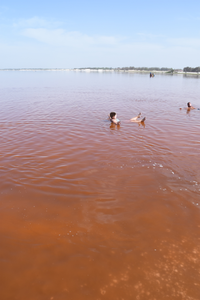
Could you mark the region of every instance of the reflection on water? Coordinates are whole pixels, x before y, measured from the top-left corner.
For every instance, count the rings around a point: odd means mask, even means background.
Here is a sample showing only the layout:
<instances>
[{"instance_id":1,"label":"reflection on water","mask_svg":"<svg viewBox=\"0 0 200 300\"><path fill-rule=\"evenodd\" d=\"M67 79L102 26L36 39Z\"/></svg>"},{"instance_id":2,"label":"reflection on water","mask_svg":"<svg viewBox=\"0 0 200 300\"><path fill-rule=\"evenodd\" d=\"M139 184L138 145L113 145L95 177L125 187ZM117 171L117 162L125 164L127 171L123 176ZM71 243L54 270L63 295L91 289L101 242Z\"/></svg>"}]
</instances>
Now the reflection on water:
<instances>
[{"instance_id":1,"label":"reflection on water","mask_svg":"<svg viewBox=\"0 0 200 300\"><path fill-rule=\"evenodd\" d=\"M171 76L156 76L152 81L148 75L102 73L48 72L6 72L1 75L0 102L1 106L0 115L0 237L1 241L0 256L0 265L1 299L49 299L54 300L59 299L129 299L146 300L179 299L198 300L200 293L200 223L199 219L200 193L199 148L200 111L178 110L189 101L196 107L200 107L200 82L198 78ZM123 122L140 112L147 117L145 125ZM116 111L122 122L120 127L110 123L106 118L110 111Z\"/></svg>"}]
</instances>

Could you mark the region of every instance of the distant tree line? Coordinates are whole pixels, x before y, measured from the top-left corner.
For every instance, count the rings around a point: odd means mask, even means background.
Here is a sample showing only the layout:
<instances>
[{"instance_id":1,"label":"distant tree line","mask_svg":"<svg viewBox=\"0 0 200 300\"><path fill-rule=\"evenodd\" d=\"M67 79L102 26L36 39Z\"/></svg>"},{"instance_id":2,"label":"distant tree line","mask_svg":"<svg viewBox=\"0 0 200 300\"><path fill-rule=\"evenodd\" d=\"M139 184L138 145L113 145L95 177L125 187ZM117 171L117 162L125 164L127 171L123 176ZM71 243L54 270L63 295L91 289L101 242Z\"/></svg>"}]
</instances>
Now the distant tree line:
<instances>
[{"instance_id":1,"label":"distant tree line","mask_svg":"<svg viewBox=\"0 0 200 300\"><path fill-rule=\"evenodd\" d=\"M150 68L146 67L135 67L132 66L128 67L116 68L119 70L132 70L147 71L169 71L173 68L168 68L164 67L160 68L156 67L148 67Z\"/></svg>"},{"instance_id":2,"label":"distant tree line","mask_svg":"<svg viewBox=\"0 0 200 300\"><path fill-rule=\"evenodd\" d=\"M186 67L182 70L185 72L200 72L200 67L190 68L192 67Z\"/></svg>"},{"instance_id":3,"label":"distant tree line","mask_svg":"<svg viewBox=\"0 0 200 300\"><path fill-rule=\"evenodd\" d=\"M164 67L160 68L156 67L137 67L132 66L128 67L120 67L116 68L108 67L93 67L79 68L79 70L89 69L92 70L96 70L100 69L105 70L121 70L126 71L131 70L148 71L169 71L173 70L172 68L168 68Z\"/></svg>"}]
</instances>

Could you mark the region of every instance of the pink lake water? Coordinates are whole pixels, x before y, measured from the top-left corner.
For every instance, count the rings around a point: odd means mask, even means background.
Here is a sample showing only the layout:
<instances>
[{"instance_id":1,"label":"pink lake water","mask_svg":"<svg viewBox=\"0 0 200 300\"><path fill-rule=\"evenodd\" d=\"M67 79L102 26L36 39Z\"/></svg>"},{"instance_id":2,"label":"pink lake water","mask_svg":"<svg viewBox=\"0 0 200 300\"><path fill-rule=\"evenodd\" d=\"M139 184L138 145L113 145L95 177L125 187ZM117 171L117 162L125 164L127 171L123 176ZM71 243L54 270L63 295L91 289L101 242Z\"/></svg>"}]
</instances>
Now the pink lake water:
<instances>
[{"instance_id":1,"label":"pink lake water","mask_svg":"<svg viewBox=\"0 0 200 300\"><path fill-rule=\"evenodd\" d=\"M195 107L200 108L200 78L193 77L158 75L150 79L148 74L65 72L40 72L0 71L0 270L0 299L5 300L112 300L200 300L200 118L200 110L180 110L189 100ZM120 126L111 125L106 116L112 111L116 111L122 121ZM144 124L122 122L135 116L140 112L147 118Z\"/></svg>"}]
</instances>

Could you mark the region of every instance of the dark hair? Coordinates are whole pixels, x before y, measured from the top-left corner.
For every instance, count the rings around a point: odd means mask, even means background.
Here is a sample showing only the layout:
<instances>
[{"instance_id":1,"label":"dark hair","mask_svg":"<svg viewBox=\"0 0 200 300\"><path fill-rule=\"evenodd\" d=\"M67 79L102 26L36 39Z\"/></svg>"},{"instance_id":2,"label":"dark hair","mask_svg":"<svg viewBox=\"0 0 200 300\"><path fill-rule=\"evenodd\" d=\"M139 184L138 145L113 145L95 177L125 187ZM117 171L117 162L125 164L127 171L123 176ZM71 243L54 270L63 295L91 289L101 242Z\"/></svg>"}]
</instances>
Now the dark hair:
<instances>
[{"instance_id":1,"label":"dark hair","mask_svg":"<svg viewBox=\"0 0 200 300\"><path fill-rule=\"evenodd\" d=\"M187 104L188 107L191 107L191 103L189 101Z\"/></svg>"},{"instance_id":2,"label":"dark hair","mask_svg":"<svg viewBox=\"0 0 200 300\"><path fill-rule=\"evenodd\" d=\"M115 118L116 113L115 112L111 112L110 114L110 118L113 119L114 116Z\"/></svg>"}]
</instances>

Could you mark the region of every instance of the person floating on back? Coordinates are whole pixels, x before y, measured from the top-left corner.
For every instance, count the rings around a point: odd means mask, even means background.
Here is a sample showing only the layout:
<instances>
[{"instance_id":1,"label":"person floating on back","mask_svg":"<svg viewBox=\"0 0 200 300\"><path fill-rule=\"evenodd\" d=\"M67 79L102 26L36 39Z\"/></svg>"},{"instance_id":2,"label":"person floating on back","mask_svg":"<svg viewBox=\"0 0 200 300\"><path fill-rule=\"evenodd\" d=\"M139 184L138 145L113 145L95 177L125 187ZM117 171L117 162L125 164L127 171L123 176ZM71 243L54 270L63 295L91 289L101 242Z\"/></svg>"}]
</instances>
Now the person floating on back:
<instances>
[{"instance_id":1,"label":"person floating on back","mask_svg":"<svg viewBox=\"0 0 200 300\"><path fill-rule=\"evenodd\" d=\"M111 112L109 117L111 122L117 125L118 125L122 122L117 118L117 114L115 112ZM131 122L135 122L140 123L145 121L146 120L145 116L143 119L139 120L137 120L141 117L141 113L139 113L138 116L134 117L128 120Z\"/></svg>"}]
</instances>

